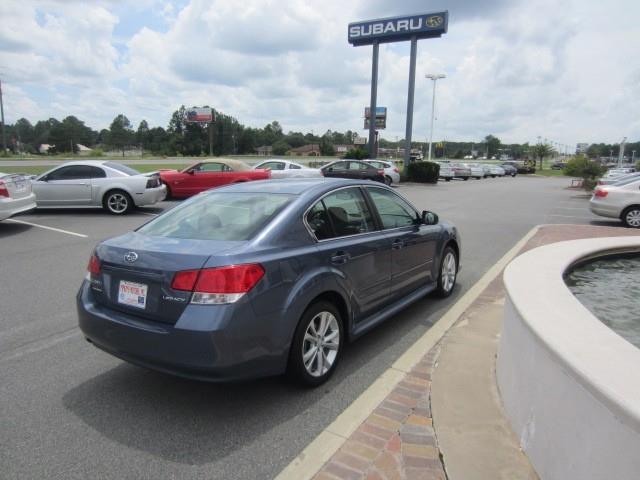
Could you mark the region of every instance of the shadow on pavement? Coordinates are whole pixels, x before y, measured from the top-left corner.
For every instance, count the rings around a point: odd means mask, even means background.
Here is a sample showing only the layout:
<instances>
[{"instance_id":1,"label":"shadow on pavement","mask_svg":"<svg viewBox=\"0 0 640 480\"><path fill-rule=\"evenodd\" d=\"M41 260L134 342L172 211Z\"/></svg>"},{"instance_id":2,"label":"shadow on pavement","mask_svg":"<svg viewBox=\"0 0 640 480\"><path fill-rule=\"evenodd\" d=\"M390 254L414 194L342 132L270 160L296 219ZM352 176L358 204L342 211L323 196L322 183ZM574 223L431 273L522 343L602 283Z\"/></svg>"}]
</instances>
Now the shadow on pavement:
<instances>
[{"instance_id":1,"label":"shadow on pavement","mask_svg":"<svg viewBox=\"0 0 640 480\"><path fill-rule=\"evenodd\" d=\"M8 237L22 233L33 228L29 225L21 224L14 223L6 221L0 221L0 239L3 238Z\"/></svg>"},{"instance_id":2,"label":"shadow on pavement","mask_svg":"<svg viewBox=\"0 0 640 480\"><path fill-rule=\"evenodd\" d=\"M325 408L330 412L337 403L340 412L351 402L334 393L342 382L361 382L363 390L389 366L394 357L381 365L381 371L371 373L372 378L361 378L358 374L370 361L417 328L420 333L438 319L444 309L454 302L461 292L457 286L457 292L447 301L437 301L430 296L414 304L348 347L335 374L328 383L316 389L304 389L289 383L284 376L241 383L216 384L192 381L155 372L124 363L79 385L66 393L63 398L64 406L91 427L113 441L181 464L200 465L216 461L255 441L263 434L297 416L306 414L317 402L332 402ZM310 417L308 421L309 430L316 436L325 425Z\"/></svg>"}]
</instances>

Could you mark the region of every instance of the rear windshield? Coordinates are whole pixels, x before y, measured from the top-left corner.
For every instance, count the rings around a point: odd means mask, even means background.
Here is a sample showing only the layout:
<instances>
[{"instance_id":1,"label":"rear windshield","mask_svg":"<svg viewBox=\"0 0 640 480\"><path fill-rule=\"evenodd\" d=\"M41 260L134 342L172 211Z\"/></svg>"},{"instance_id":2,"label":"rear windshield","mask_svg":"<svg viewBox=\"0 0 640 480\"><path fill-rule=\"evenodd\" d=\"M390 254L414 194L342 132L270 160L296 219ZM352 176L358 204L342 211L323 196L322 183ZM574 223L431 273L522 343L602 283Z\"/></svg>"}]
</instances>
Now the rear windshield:
<instances>
[{"instance_id":1,"label":"rear windshield","mask_svg":"<svg viewBox=\"0 0 640 480\"><path fill-rule=\"evenodd\" d=\"M622 178L611 184L614 186L623 186L631 183L640 181L640 174L634 174L628 177Z\"/></svg>"},{"instance_id":2,"label":"rear windshield","mask_svg":"<svg viewBox=\"0 0 640 480\"><path fill-rule=\"evenodd\" d=\"M114 162L105 162L104 165L108 167L130 176L135 175L140 175L140 172L134 169L122 164Z\"/></svg>"},{"instance_id":3,"label":"rear windshield","mask_svg":"<svg viewBox=\"0 0 640 480\"><path fill-rule=\"evenodd\" d=\"M217 192L198 196L186 202L138 229L137 231L145 235L162 237L205 240L224 240L235 241L248 240L260 230L280 211L292 200L293 195L268 193L233 193Z\"/></svg>"}]
</instances>

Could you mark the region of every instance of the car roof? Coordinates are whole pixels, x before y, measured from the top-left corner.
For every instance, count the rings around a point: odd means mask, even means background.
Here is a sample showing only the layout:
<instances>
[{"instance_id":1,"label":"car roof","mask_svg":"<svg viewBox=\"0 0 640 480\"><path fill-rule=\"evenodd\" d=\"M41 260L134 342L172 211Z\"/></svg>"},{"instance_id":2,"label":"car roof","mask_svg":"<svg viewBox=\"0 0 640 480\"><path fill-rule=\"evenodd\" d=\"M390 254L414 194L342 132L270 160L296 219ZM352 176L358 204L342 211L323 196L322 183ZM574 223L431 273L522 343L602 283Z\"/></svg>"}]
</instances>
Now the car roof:
<instances>
[{"instance_id":1,"label":"car roof","mask_svg":"<svg viewBox=\"0 0 640 480\"><path fill-rule=\"evenodd\" d=\"M386 188L384 184L367 180L342 179L338 178L302 178L300 179L274 179L259 181L243 182L217 188L209 191L211 193L224 191L225 192L250 193L280 193L285 194L300 195L307 192L311 194L316 193L320 194L339 187L365 185L385 187Z\"/></svg>"},{"instance_id":2,"label":"car roof","mask_svg":"<svg viewBox=\"0 0 640 480\"><path fill-rule=\"evenodd\" d=\"M251 167L243 161L221 157L222 158L207 158L193 163L189 166L185 165L185 169L191 166L206 163L222 163L227 165L235 170L240 171L246 171L251 170Z\"/></svg>"},{"instance_id":3,"label":"car roof","mask_svg":"<svg viewBox=\"0 0 640 480\"><path fill-rule=\"evenodd\" d=\"M64 166L84 165L91 166L101 166L111 161L109 160L75 160L73 161L65 162L58 165L53 166L53 168L56 168ZM119 163L118 161L113 163Z\"/></svg>"}]
</instances>

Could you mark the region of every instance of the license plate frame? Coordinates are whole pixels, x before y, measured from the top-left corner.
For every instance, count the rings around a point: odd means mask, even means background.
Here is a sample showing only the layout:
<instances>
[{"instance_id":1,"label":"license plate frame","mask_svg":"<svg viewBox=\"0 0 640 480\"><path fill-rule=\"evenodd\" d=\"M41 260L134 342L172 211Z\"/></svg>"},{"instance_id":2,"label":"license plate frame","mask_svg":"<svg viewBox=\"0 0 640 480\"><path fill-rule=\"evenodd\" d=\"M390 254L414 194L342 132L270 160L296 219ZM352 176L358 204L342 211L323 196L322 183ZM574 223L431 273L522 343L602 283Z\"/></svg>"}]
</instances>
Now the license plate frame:
<instances>
[{"instance_id":1,"label":"license plate frame","mask_svg":"<svg viewBox=\"0 0 640 480\"><path fill-rule=\"evenodd\" d=\"M146 309L146 305L148 290L148 285L136 282L124 280L120 280L118 287L118 302L119 304L135 308L142 310Z\"/></svg>"}]
</instances>

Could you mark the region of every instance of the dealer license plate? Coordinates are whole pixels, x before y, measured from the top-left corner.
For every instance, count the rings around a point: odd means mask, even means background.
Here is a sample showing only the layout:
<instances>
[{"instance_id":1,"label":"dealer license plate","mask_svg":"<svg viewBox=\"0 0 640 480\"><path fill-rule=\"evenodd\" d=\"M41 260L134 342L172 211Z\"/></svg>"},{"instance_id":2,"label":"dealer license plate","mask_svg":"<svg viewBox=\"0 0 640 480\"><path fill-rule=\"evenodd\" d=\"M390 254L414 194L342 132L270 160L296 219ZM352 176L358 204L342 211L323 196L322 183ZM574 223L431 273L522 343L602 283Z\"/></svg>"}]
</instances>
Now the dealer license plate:
<instances>
[{"instance_id":1,"label":"dealer license plate","mask_svg":"<svg viewBox=\"0 0 640 480\"><path fill-rule=\"evenodd\" d=\"M146 304L148 285L122 280L119 283L118 303L142 309L146 309Z\"/></svg>"}]
</instances>

